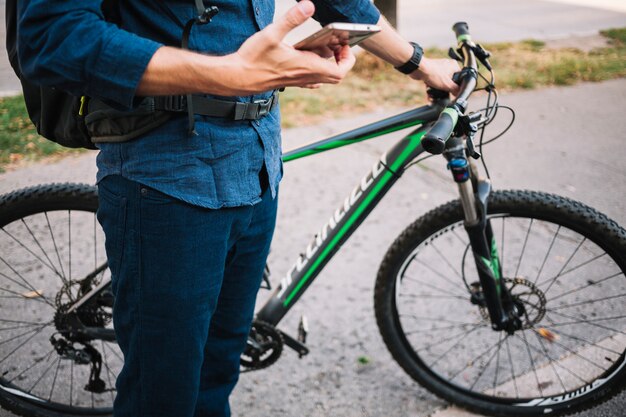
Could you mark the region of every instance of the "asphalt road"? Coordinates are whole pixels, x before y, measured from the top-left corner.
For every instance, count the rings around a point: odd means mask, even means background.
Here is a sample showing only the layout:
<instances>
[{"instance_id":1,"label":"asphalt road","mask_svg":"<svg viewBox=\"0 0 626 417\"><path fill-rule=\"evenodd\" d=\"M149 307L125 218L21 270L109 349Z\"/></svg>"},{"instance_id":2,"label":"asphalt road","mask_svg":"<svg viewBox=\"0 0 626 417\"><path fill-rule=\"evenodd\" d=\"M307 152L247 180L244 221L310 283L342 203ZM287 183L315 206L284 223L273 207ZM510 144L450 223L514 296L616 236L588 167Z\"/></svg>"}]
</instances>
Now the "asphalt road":
<instances>
[{"instance_id":1,"label":"asphalt road","mask_svg":"<svg viewBox=\"0 0 626 417\"><path fill-rule=\"evenodd\" d=\"M404 227L422 214L440 204L456 197L455 187L449 180L443 159L432 158L419 167L409 170L350 240L281 324L281 328L294 335L300 314L308 315L311 333L308 340L312 353L300 361L290 350L271 369L244 375L233 396L234 415L251 417L280 416L425 416L447 407L445 403L415 383L394 363L381 340L373 317L372 288L377 269L384 252ZM626 170L623 163L626 153L623 142L626 79L600 83L502 95L501 103L514 107L518 120L508 135L485 150L496 189L523 188L558 193L587 203L626 225ZM279 221L270 260L275 284L336 207L370 168L374 160L393 143L393 137L363 143L287 164L281 191ZM35 165L0 175L0 193L28 185L54 181L94 182L94 154L89 154L55 163ZM389 113L382 112L283 132L285 149L375 120ZM583 416L621 417L626 398L622 395ZM369 364L359 364L359 357L368 357ZM454 410L447 410L438 416L453 415ZM503 113L501 123L507 122ZM0 411L2 417L11 415Z\"/></svg>"},{"instance_id":2,"label":"asphalt road","mask_svg":"<svg viewBox=\"0 0 626 417\"><path fill-rule=\"evenodd\" d=\"M373 318L372 288L377 268L386 248L408 223L435 206L457 197L441 159L432 158L420 167L410 170L345 246L280 327L294 335L301 313L309 317L311 355L299 361L290 351L271 369L243 376L233 398L234 416L424 416L436 412L438 417L451 416L458 412L409 379L392 360L381 340ZM486 154L496 188L525 188L553 192L580 200L599 209L626 226L626 170L623 163L626 153L623 141L626 88L625 79L610 82L503 95L502 102L516 108L518 119L510 133L487 149ZM400 29L407 38L418 40L426 45L448 46L452 39L449 27L456 20L468 20L476 40L494 41L586 35L607 27L626 26L626 16L622 6L611 0L595 2L584 0L502 2L495 0L422 0L418 9L413 0L400 0ZM393 139L380 139L288 164L282 186L280 219L270 260L275 283L336 207ZM0 193L24 186L54 181L93 182L95 177L94 154L90 154L56 163L36 165L0 175ZM285 149L378 119L389 113L383 110L377 113L284 132ZM621 396L581 416L600 417L622 417L626 395ZM16 91L18 87L3 53L0 57L0 92ZM289 37L295 41L314 29L312 24ZM278 0L278 11L283 10L292 1ZM358 364L358 357L369 357L368 365ZM13 417L10 413L0 410L0 417ZM4 1L0 0L0 14L4 13Z\"/></svg>"}]
</instances>

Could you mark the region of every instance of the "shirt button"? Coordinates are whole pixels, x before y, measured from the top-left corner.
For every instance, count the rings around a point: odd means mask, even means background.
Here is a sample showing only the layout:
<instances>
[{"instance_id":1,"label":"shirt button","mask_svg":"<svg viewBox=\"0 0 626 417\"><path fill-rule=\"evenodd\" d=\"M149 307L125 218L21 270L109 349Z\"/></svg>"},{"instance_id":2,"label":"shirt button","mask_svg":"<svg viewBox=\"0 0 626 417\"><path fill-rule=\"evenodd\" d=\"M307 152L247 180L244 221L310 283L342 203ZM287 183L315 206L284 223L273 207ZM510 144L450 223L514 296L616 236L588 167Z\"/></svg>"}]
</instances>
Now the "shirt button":
<instances>
[{"instance_id":1,"label":"shirt button","mask_svg":"<svg viewBox=\"0 0 626 417\"><path fill-rule=\"evenodd\" d=\"M255 120L254 123L255 125L260 126L260 121L259 120Z\"/></svg>"},{"instance_id":2,"label":"shirt button","mask_svg":"<svg viewBox=\"0 0 626 417\"><path fill-rule=\"evenodd\" d=\"M255 10L256 15L259 15L260 13L260 8L258 7L256 7Z\"/></svg>"}]
</instances>

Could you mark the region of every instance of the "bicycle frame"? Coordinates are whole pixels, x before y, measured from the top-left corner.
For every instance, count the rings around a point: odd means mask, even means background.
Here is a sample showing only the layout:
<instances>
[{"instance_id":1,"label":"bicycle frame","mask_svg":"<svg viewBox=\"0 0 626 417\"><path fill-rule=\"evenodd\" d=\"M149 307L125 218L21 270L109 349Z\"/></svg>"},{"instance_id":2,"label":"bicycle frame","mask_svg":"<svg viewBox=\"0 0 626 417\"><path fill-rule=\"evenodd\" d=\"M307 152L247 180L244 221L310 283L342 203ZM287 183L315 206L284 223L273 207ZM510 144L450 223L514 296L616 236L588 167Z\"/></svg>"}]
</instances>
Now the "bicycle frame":
<instances>
[{"instance_id":1,"label":"bicycle frame","mask_svg":"<svg viewBox=\"0 0 626 417\"><path fill-rule=\"evenodd\" d=\"M287 272L270 298L257 314L258 319L276 326L306 290L341 247L371 212L399 178L406 166L424 151L421 145L421 140L428 130L426 126L437 119L447 104L447 100L439 100L430 105L424 106L293 150L283 155L283 161L287 162L381 136L410 127L418 127L399 141L376 161L371 170L361 180L321 228L293 265Z\"/></svg>"},{"instance_id":2,"label":"bicycle frame","mask_svg":"<svg viewBox=\"0 0 626 417\"><path fill-rule=\"evenodd\" d=\"M432 104L420 107L353 130L318 141L283 154L283 161L287 162L378 137L394 132L414 127L412 131L396 143L375 162L371 170L366 174L329 218L281 280L279 285L265 304L257 313L256 318L275 327L313 282L326 265L399 179L407 165L424 152L420 141L448 103L448 99L437 99ZM500 282L501 271L489 221L485 221L483 209L482 221L466 225L477 264L480 281L486 291L486 303L496 328L502 327L499 323L506 321L507 310L502 304L502 298L506 299L506 289ZM80 332L90 337L112 341L116 339L112 329L82 326L77 318L74 323ZM472 187L478 191L477 205L483 207L489 191L485 189L473 178L473 186L467 182L465 191L461 190L461 198L471 195L473 202L463 204L474 206ZM110 281L101 283L80 299L67 312L75 314L80 307L89 303L108 287ZM307 346L281 331L287 345L303 355L309 352Z\"/></svg>"}]
</instances>

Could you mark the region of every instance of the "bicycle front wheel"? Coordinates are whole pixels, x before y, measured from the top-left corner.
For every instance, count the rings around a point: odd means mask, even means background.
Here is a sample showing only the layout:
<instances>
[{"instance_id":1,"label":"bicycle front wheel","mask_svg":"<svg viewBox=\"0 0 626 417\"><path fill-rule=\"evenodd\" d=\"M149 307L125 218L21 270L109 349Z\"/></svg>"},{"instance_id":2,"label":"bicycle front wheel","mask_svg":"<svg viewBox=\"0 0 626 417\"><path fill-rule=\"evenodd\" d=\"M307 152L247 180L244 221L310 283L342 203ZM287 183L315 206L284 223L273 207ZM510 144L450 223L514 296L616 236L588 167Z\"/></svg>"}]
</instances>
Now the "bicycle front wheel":
<instances>
[{"instance_id":1,"label":"bicycle front wheel","mask_svg":"<svg viewBox=\"0 0 626 417\"><path fill-rule=\"evenodd\" d=\"M80 416L111 416L115 391L115 379L123 363L122 355L117 344L73 334L66 329L70 328L66 313L76 301L105 280L110 280L104 247L104 235L96 219L98 200L96 187L80 184L53 184L26 188L0 197L0 405L22 416L55 417ZM77 317L86 326L112 330L111 311L112 300L98 299L77 309Z\"/></svg>"},{"instance_id":2,"label":"bicycle front wheel","mask_svg":"<svg viewBox=\"0 0 626 417\"><path fill-rule=\"evenodd\" d=\"M375 308L378 327L392 356L411 377L436 394L458 405L486 414L502 416L524 416L575 412L593 406L622 390L626 384L625 352L626 348L626 231L597 211L578 202L548 194L525 191L494 192L490 197L488 212L498 247L504 280L516 303L523 306L522 329L511 334L493 330L486 309L469 296L481 292L473 256L463 225L463 213L459 201L450 202L430 212L409 226L390 247L380 267L375 288Z\"/></svg>"}]
</instances>

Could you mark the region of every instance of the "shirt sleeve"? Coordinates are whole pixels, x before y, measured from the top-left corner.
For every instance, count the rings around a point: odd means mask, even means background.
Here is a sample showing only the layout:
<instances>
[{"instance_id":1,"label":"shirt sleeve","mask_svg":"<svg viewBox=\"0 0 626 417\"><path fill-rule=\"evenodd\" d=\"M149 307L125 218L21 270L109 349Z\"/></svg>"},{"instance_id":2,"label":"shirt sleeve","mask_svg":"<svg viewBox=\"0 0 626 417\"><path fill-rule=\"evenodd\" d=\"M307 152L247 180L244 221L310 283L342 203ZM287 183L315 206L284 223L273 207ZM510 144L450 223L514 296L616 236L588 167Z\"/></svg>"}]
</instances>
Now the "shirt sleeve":
<instances>
[{"instance_id":1,"label":"shirt sleeve","mask_svg":"<svg viewBox=\"0 0 626 417\"><path fill-rule=\"evenodd\" d=\"M20 68L26 78L41 85L53 87L78 95L86 95L116 103L125 108L131 108L136 89L150 60L161 44L121 29L105 20L100 7L103 0L25 0L20 2L18 29L18 53Z\"/></svg>"},{"instance_id":2,"label":"shirt sleeve","mask_svg":"<svg viewBox=\"0 0 626 417\"><path fill-rule=\"evenodd\" d=\"M341 22L375 24L379 21L381 13L374 5L371 0L312 0L316 8L313 18L323 25L335 22Z\"/></svg>"}]
</instances>

